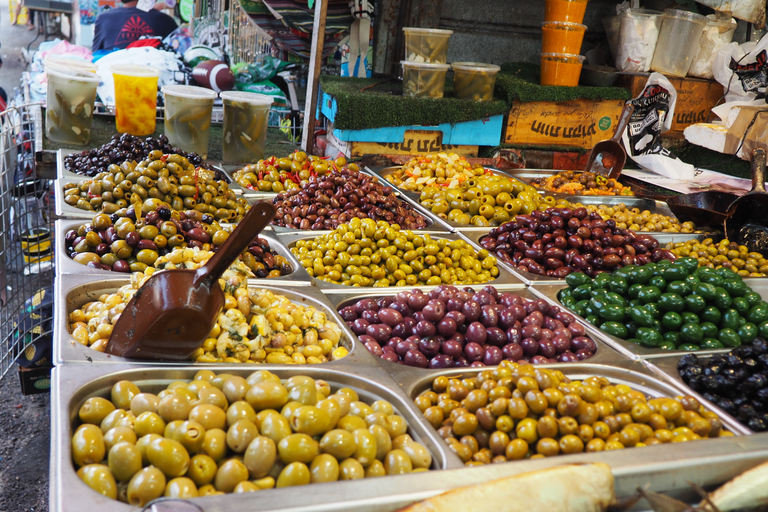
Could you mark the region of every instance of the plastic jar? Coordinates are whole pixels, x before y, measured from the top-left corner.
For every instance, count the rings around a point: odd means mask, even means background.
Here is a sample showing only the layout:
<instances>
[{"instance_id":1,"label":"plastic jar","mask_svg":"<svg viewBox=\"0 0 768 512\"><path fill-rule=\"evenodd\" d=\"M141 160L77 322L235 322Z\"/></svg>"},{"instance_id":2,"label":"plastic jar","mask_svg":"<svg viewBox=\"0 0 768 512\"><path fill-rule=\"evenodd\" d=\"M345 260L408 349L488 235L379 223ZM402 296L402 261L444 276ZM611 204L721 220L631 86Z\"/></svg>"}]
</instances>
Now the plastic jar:
<instances>
[{"instance_id":1,"label":"plastic jar","mask_svg":"<svg viewBox=\"0 0 768 512\"><path fill-rule=\"evenodd\" d=\"M542 53L556 53L579 54L586 29L586 25L568 22L544 22L542 25Z\"/></svg>"},{"instance_id":2,"label":"plastic jar","mask_svg":"<svg viewBox=\"0 0 768 512\"><path fill-rule=\"evenodd\" d=\"M477 101L492 101L496 77L500 67L496 65L467 62L456 62L451 65L454 72L454 86L453 90L456 97L463 99L471 99Z\"/></svg>"},{"instance_id":3,"label":"plastic jar","mask_svg":"<svg viewBox=\"0 0 768 512\"><path fill-rule=\"evenodd\" d=\"M451 67L446 64L419 62L401 61L403 68L403 95L408 96L438 98L442 98L444 94L445 81L447 70Z\"/></svg>"},{"instance_id":4,"label":"plastic jar","mask_svg":"<svg viewBox=\"0 0 768 512\"><path fill-rule=\"evenodd\" d=\"M621 16L618 44L615 65L620 71L641 72L647 72L650 68L655 51L662 22L661 12L642 9L627 9Z\"/></svg>"},{"instance_id":5,"label":"plastic jar","mask_svg":"<svg viewBox=\"0 0 768 512\"><path fill-rule=\"evenodd\" d=\"M584 16L588 0L545 0L545 14L544 21L562 21L576 23L582 23Z\"/></svg>"},{"instance_id":6,"label":"plastic jar","mask_svg":"<svg viewBox=\"0 0 768 512\"><path fill-rule=\"evenodd\" d=\"M552 53L542 53L540 58L541 66L540 85L570 86L577 86L579 82L582 67L585 57L580 55Z\"/></svg>"},{"instance_id":7,"label":"plastic jar","mask_svg":"<svg viewBox=\"0 0 768 512\"><path fill-rule=\"evenodd\" d=\"M699 40L708 20L705 16L690 12L672 9L664 11L663 19L650 70L677 77L685 77L698 50Z\"/></svg>"},{"instance_id":8,"label":"plastic jar","mask_svg":"<svg viewBox=\"0 0 768 512\"><path fill-rule=\"evenodd\" d=\"M708 16L709 20L703 31L698 47L698 51L691 64L688 74L694 77L709 79L713 79L713 60L718 50L722 45L730 43L737 25L735 19L731 18L724 19L710 18Z\"/></svg>"},{"instance_id":9,"label":"plastic jar","mask_svg":"<svg viewBox=\"0 0 768 512\"><path fill-rule=\"evenodd\" d=\"M405 27L403 29L405 37L405 60L413 62L422 62L446 64L448 43L453 31L449 30Z\"/></svg>"}]
</instances>

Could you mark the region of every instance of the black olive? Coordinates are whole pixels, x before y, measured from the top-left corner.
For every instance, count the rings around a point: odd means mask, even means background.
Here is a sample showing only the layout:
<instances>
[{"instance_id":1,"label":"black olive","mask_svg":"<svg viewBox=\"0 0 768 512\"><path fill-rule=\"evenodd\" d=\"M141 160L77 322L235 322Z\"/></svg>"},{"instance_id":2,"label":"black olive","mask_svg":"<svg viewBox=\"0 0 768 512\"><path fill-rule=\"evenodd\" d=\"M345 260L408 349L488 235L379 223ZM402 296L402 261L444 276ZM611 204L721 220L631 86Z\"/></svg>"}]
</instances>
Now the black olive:
<instances>
[{"instance_id":1,"label":"black olive","mask_svg":"<svg viewBox=\"0 0 768 512\"><path fill-rule=\"evenodd\" d=\"M762 418L752 418L747 422L747 426L752 430L757 432L761 432L767 430L768 430L768 423Z\"/></svg>"},{"instance_id":2,"label":"black olive","mask_svg":"<svg viewBox=\"0 0 768 512\"><path fill-rule=\"evenodd\" d=\"M717 380L714 375L705 375L700 377L700 385L705 388L712 391L717 390L718 386Z\"/></svg>"},{"instance_id":3,"label":"black olive","mask_svg":"<svg viewBox=\"0 0 768 512\"><path fill-rule=\"evenodd\" d=\"M677 365L678 369L695 365L699 366L699 361L697 355L690 353L685 355L679 360Z\"/></svg>"},{"instance_id":4,"label":"black olive","mask_svg":"<svg viewBox=\"0 0 768 512\"><path fill-rule=\"evenodd\" d=\"M713 402L719 407L725 411L729 413L733 413L736 408L734 403L732 399L726 398L722 398Z\"/></svg>"},{"instance_id":5,"label":"black olive","mask_svg":"<svg viewBox=\"0 0 768 512\"><path fill-rule=\"evenodd\" d=\"M736 369L734 374L733 377L735 381L739 382L749 377L751 372L747 371L744 367L740 367Z\"/></svg>"},{"instance_id":6,"label":"black olive","mask_svg":"<svg viewBox=\"0 0 768 512\"><path fill-rule=\"evenodd\" d=\"M757 416L757 413L754 408L749 404L745 404L738 407L737 416L740 421L745 422Z\"/></svg>"},{"instance_id":7,"label":"black olive","mask_svg":"<svg viewBox=\"0 0 768 512\"><path fill-rule=\"evenodd\" d=\"M726 360L726 354L717 354L713 356L709 360L708 364L713 365L721 365L725 364Z\"/></svg>"},{"instance_id":8,"label":"black olive","mask_svg":"<svg viewBox=\"0 0 768 512\"><path fill-rule=\"evenodd\" d=\"M703 393L702 396L705 400L712 402L714 402L717 398L718 397L714 394L707 392L705 393Z\"/></svg>"},{"instance_id":9,"label":"black olive","mask_svg":"<svg viewBox=\"0 0 768 512\"><path fill-rule=\"evenodd\" d=\"M714 376L720 392L727 392L731 390L735 386L735 382L731 378L721 375Z\"/></svg>"},{"instance_id":10,"label":"black olive","mask_svg":"<svg viewBox=\"0 0 768 512\"><path fill-rule=\"evenodd\" d=\"M716 375L721 367L716 365L709 365L703 369L703 375L708 376L712 376Z\"/></svg>"},{"instance_id":11,"label":"black olive","mask_svg":"<svg viewBox=\"0 0 768 512\"><path fill-rule=\"evenodd\" d=\"M752 347L755 355L762 355L768 353L768 344L765 340L761 338L756 338L752 343Z\"/></svg>"},{"instance_id":12,"label":"black olive","mask_svg":"<svg viewBox=\"0 0 768 512\"><path fill-rule=\"evenodd\" d=\"M723 367L720 372L719 375L720 375L733 379L736 373L736 369L735 368Z\"/></svg>"},{"instance_id":13,"label":"black olive","mask_svg":"<svg viewBox=\"0 0 768 512\"><path fill-rule=\"evenodd\" d=\"M753 396L758 400L767 405L768 405L768 387L764 387L760 389L759 389L755 392Z\"/></svg>"},{"instance_id":14,"label":"black olive","mask_svg":"<svg viewBox=\"0 0 768 512\"><path fill-rule=\"evenodd\" d=\"M758 370L758 366L756 361L750 357L745 359L744 360L743 366L747 371L754 372Z\"/></svg>"}]
</instances>

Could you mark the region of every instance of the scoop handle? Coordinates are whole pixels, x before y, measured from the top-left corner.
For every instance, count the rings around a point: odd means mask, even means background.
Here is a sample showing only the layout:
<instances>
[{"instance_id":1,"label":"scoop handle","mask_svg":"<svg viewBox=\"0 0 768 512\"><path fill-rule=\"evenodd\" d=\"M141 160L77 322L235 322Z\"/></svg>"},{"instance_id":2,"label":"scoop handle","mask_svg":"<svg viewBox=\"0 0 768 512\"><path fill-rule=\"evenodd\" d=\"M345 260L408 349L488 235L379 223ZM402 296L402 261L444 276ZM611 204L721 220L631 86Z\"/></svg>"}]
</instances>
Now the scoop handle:
<instances>
[{"instance_id":1,"label":"scoop handle","mask_svg":"<svg viewBox=\"0 0 768 512\"><path fill-rule=\"evenodd\" d=\"M267 201L262 201L254 204L245 215L224 243L218 249L205 265L196 271L195 284L212 287L231 264L248 246L269 223L275 215L276 210L273 204Z\"/></svg>"},{"instance_id":2,"label":"scoop handle","mask_svg":"<svg viewBox=\"0 0 768 512\"><path fill-rule=\"evenodd\" d=\"M751 165L752 175L752 192L756 191L766 193L765 184L766 156L764 148L755 148L752 153Z\"/></svg>"},{"instance_id":3,"label":"scoop handle","mask_svg":"<svg viewBox=\"0 0 768 512\"><path fill-rule=\"evenodd\" d=\"M627 102L624 107L617 122L616 128L614 134L610 140L616 142L620 142L622 136L626 128L635 109L634 105L630 102Z\"/></svg>"}]
</instances>

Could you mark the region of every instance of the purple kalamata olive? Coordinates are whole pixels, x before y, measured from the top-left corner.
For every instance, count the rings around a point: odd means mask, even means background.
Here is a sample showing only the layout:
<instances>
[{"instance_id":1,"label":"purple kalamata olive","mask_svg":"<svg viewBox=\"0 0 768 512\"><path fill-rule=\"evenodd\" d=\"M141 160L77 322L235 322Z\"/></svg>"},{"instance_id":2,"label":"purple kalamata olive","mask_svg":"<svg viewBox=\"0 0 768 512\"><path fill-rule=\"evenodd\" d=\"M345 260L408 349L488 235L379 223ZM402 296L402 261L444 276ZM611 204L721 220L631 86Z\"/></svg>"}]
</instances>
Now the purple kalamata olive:
<instances>
[{"instance_id":1,"label":"purple kalamata olive","mask_svg":"<svg viewBox=\"0 0 768 512\"><path fill-rule=\"evenodd\" d=\"M413 331L416 336L423 337L427 337L434 336L437 332L435 324L428 321L424 320L417 323L416 324Z\"/></svg>"},{"instance_id":2,"label":"purple kalamata olive","mask_svg":"<svg viewBox=\"0 0 768 512\"><path fill-rule=\"evenodd\" d=\"M407 302L395 301L389 307L394 310L399 312L403 317L407 317L411 316L412 312L410 307L408 306Z\"/></svg>"},{"instance_id":3,"label":"purple kalamata olive","mask_svg":"<svg viewBox=\"0 0 768 512\"><path fill-rule=\"evenodd\" d=\"M358 318L358 316L353 306L347 306L338 311L342 319L348 322L351 322Z\"/></svg>"},{"instance_id":4,"label":"purple kalamata olive","mask_svg":"<svg viewBox=\"0 0 768 512\"><path fill-rule=\"evenodd\" d=\"M416 323L413 318L409 317L405 317L400 323L393 327L392 334L399 337L406 338L412 335L415 327Z\"/></svg>"},{"instance_id":5,"label":"purple kalamata olive","mask_svg":"<svg viewBox=\"0 0 768 512\"><path fill-rule=\"evenodd\" d=\"M538 349L539 345L537 341L531 338L523 338L520 343L520 345L522 348L525 356L532 357L538 353Z\"/></svg>"},{"instance_id":6,"label":"purple kalamata olive","mask_svg":"<svg viewBox=\"0 0 768 512\"><path fill-rule=\"evenodd\" d=\"M383 351L382 355L380 357L385 360L387 361L394 362L398 362L399 360L399 356L395 352L391 352Z\"/></svg>"},{"instance_id":7,"label":"purple kalamata olive","mask_svg":"<svg viewBox=\"0 0 768 512\"><path fill-rule=\"evenodd\" d=\"M471 362L483 360L482 359L485 352L485 347L478 343L469 342L464 348L464 353L466 358Z\"/></svg>"},{"instance_id":8,"label":"purple kalamata olive","mask_svg":"<svg viewBox=\"0 0 768 512\"><path fill-rule=\"evenodd\" d=\"M567 363L578 362L580 359L573 353L569 351L562 353L557 357L558 361L558 362Z\"/></svg>"},{"instance_id":9,"label":"purple kalamata olive","mask_svg":"<svg viewBox=\"0 0 768 512\"><path fill-rule=\"evenodd\" d=\"M388 307L378 310L378 317L381 322L391 327L393 327L402 322L403 318L402 314L395 310Z\"/></svg>"},{"instance_id":10,"label":"purple kalamata olive","mask_svg":"<svg viewBox=\"0 0 768 512\"><path fill-rule=\"evenodd\" d=\"M576 356L580 359L578 360L584 360L589 358L593 356L594 354L595 353L588 350L579 350L576 352Z\"/></svg>"},{"instance_id":11,"label":"purple kalamata olive","mask_svg":"<svg viewBox=\"0 0 768 512\"><path fill-rule=\"evenodd\" d=\"M584 336L585 334L585 328L580 324L576 322L572 322L567 325L567 328L571 333L573 337L580 336Z\"/></svg>"},{"instance_id":12,"label":"purple kalamata olive","mask_svg":"<svg viewBox=\"0 0 768 512\"><path fill-rule=\"evenodd\" d=\"M511 327L505 331L506 337L508 343L513 343L518 344L521 342L522 338L521 328Z\"/></svg>"},{"instance_id":13,"label":"purple kalamata olive","mask_svg":"<svg viewBox=\"0 0 768 512\"><path fill-rule=\"evenodd\" d=\"M441 319L437 325L437 331L441 336L449 337L453 335L457 330L458 326L455 320L450 317L446 316ZM462 314L455 311L453 313Z\"/></svg>"},{"instance_id":14,"label":"purple kalamata olive","mask_svg":"<svg viewBox=\"0 0 768 512\"><path fill-rule=\"evenodd\" d=\"M453 319L457 326L457 328L465 324L466 318L464 314L460 311L448 311L443 319L449 318Z\"/></svg>"},{"instance_id":15,"label":"purple kalamata olive","mask_svg":"<svg viewBox=\"0 0 768 512\"><path fill-rule=\"evenodd\" d=\"M557 353L559 354L569 350L571 346L572 340L565 337L557 336L551 339Z\"/></svg>"},{"instance_id":16,"label":"purple kalamata olive","mask_svg":"<svg viewBox=\"0 0 768 512\"><path fill-rule=\"evenodd\" d=\"M482 361L485 365L490 366L494 366L499 364L503 359L503 355L502 351L499 347L495 346L486 346Z\"/></svg>"},{"instance_id":17,"label":"purple kalamata olive","mask_svg":"<svg viewBox=\"0 0 768 512\"><path fill-rule=\"evenodd\" d=\"M496 309L491 305L485 305L481 307L481 314L479 319L482 324L486 327L490 327L498 325L498 317Z\"/></svg>"},{"instance_id":18,"label":"purple kalamata olive","mask_svg":"<svg viewBox=\"0 0 768 512\"><path fill-rule=\"evenodd\" d=\"M487 334L486 327L482 323L475 321L470 324L467 329L465 335L467 339L468 343L473 343L482 345L486 342Z\"/></svg>"},{"instance_id":19,"label":"purple kalamata olive","mask_svg":"<svg viewBox=\"0 0 768 512\"><path fill-rule=\"evenodd\" d=\"M557 352L554 344L552 340L547 339L539 340L539 344L538 353L543 356L547 358L551 358L555 356Z\"/></svg>"},{"instance_id":20,"label":"purple kalamata olive","mask_svg":"<svg viewBox=\"0 0 768 512\"><path fill-rule=\"evenodd\" d=\"M525 321L521 333L524 338L532 338L538 341L541 337L541 327L535 323L525 324Z\"/></svg>"},{"instance_id":21,"label":"purple kalamata olive","mask_svg":"<svg viewBox=\"0 0 768 512\"><path fill-rule=\"evenodd\" d=\"M356 318L353 322L351 326L352 331L357 335L365 334L369 323L365 320L361 318Z\"/></svg>"},{"instance_id":22,"label":"purple kalamata olive","mask_svg":"<svg viewBox=\"0 0 768 512\"><path fill-rule=\"evenodd\" d=\"M475 300L470 300L465 302L463 306L461 312L465 315L466 321L470 323L475 321L480 317L481 311L481 307Z\"/></svg>"},{"instance_id":23,"label":"purple kalamata olive","mask_svg":"<svg viewBox=\"0 0 768 512\"><path fill-rule=\"evenodd\" d=\"M407 352L411 350L417 350L418 346L416 342L405 340L397 344L395 351L399 356L404 357Z\"/></svg>"},{"instance_id":24,"label":"purple kalamata olive","mask_svg":"<svg viewBox=\"0 0 768 512\"><path fill-rule=\"evenodd\" d=\"M516 343L509 343L502 347L502 352L505 359L512 361L516 361L522 358L524 354L523 350L520 344Z\"/></svg>"},{"instance_id":25,"label":"purple kalamata olive","mask_svg":"<svg viewBox=\"0 0 768 512\"><path fill-rule=\"evenodd\" d=\"M422 310L425 320L433 322L439 322L444 316L446 311L445 308L445 304L441 301L437 299L429 300Z\"/></svg>"},{"instance_id":26,"label":"purple kalamata olive","mask_svg":"<svg viewBox=\"0 0 768 512\"><path fill-rule=\"evenodd\" d=\"M592 352L595 352L597 349L595 342L591 339L585 336L577 336L572 339L570 348L574 351L585 350Z\"/></svg>"},{"instance_id":27,"label":"purple kalamata olive","mask_svg":"<svg viewBox=\"0 0 768 512\"><path fill-rule=\"evenodd\" d=\"M380 323L378 324L369 324L366 328L366 334L370 336L380 343L385 343L391 336L392 330L389 326L385 324Z\"/></svg>"},{"instance_id":28,"label":"purple kalamata olive","mask_svg":"<svg viewBox=\"0 0 768 512\"><path fill-rule=\"evenodd\" d=\"M428 368L439 369L450 368L454 366L455 363L453 357L445 354L438 354L429 360Z\"/></svg>"},{"instance_id":29,"label":"purple kalamata olive","mask_svg":"<svg viewBox=\"0 0 768 512\"><path fill-rule=\"evenodd\" d=\"M426 337L420 339L418 343L418 347L419 351L423 353L427 357L432 357L438 354L440 350L441 346L441 342L435 338L431 337Z\"/></svg>"},{"instance_id":30,"label":"purple kalamata olive","mask_svg":"<svg viewBox=\"0 0 768 512\"><path fill-rule=\"evenodd\" d=\"M486 345L491 345L501 347L507 343L507 339L506 332L498 327L486 327Z\"/></svg>"},{"instance_id":31,"label":"purple kalamata olive","mask_svg":"<svg viewBox=\"0 0 768 512\"><path fill-rule=\"evenodd\" d=\"M536 355L531 358L531 363L534 364L545 364L549 362L549 359L544 356L540 355Z\"/></svg>"},{"instance_id":32,"label":"purple kalamata olive","mask_svg":"<svg viewBox=\"0 0 768 512\"><path fill-rule=\"evenodd\" d=\"M366 321L371 324L379 323L380 319L376 310L365 310L361 313L360 317Z\"/></svg>"},{"instance_id":33,"label":"purple kalamata olive","mask_svg":"<svg viewBox=\"0 0 768 512\"><path fill-rule=\"evenodd\" d=\"M462 355L464 350L464 346L456 340L452 339L448 339L443 342L440 348L440 352L444 354L455 358Z\"/></svg>"},{"instance_id":34,"label":"purple kalamata olive","mask_svg":"<svg viewBox=\"0 0 768 512\"><path fill-rule=\"evenodd\" d=\"M367 349L374 355L378 357L382 357L384 353L381 346L375 341L369 341L364 344Z\"/></svg>"},{"instance_id":35,"label":"purple kalamata olive","mask_svg":"<svg viewBox=\"0 0 768 512\"><path fill-rule=\"evenodd\" d=\"M404 356L403 360L406 365L415 367L424 368L428 368L428 360L426 356L418 350L414 349L415 350L409 350Z\"/></svg>"},{"instance_id":36,"label":"purple kalamata olive","mask_svg":"<svg viewBox=\"0 0 768 512\"><path fill-rule=\"evenodd\" d=\"M112 270L118 272L122 272L127 273L131 271L130 269L130 265L124 260L119 260L119 259L114 262L112 266Z\"/></svg>"},{"instance_id":37,"label":"purple kalamata olive","mask_svg":"<svg viewBox=\"0 0 768 512\"><path fill-rule=\"evenodd\" d=\"M363 299L354 304L357 311L358 315L361 315L363 311L368 310L374 310L374 311L378 310L378 307L374 300L370 299Z\"/></svg>"}]
</instances>

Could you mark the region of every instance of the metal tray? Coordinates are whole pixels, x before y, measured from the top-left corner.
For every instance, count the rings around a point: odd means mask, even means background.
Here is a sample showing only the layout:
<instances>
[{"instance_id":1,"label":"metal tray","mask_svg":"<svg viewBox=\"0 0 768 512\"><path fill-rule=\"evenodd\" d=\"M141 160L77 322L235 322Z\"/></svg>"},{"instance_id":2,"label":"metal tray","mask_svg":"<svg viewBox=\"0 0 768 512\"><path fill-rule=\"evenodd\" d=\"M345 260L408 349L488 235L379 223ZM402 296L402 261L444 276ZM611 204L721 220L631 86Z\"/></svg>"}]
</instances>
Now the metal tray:
<instances>
[{"instance_id":1,"label":"metal tray","mask_svg":"<svg viewBox=\"0 0 768 512\"><path fill-rule=\"evenodd\" d=\"M136 361L103 353L77 343L70 334L68 319L70 311L80 307L86 303L97 300L100 295L114 292L121 287L130 283L130 278L120 274L107 276L76 275L72 274L56 276L54 284L54 330L53 349L54 364L109 363L136 363ZM352 357L351 361L361 360L370 362L373 358L363 346L357 342L357 337L350 331L322 293L317 288L306 286L293 286L286 284L262 282L266 279L256 283L248 282L249 288L270 290L286 297L294 302L307 304L326 314L327 318L339 324L342 330L341 345L347 348L350 353L345 359ZM181 361L177 364L221 367L227 363L198 363L191 361ZM256 369L274 365L263 364L242 364L244 368ZM172 362L149 361L141 363L147 365L176 364ZM335 366L339 364L340 360L322 364Z\"/></svg>"},{"instance_id":2,"label":"metal tray","mask_svg":"<svg viewBox=\"0 0 768 512\"><path fill-rule=\"evenodd\" d=\"M358 301L365 298L376 298L386 296L394 296L397 292L384 289L377 289L369 291L344 293L328 295L328 300L337 311ZM626 356L618 352L598 338L592 337L598 348L597 352L586 361L590 363L611 363L624 361L628 360ZM511 292L527 299L539 299L540 297L532 292L527 288L521 288L509 286L498 286L496 290ZM386 369L395 370L391 367L401 366L397 363L393 363L382 359L379 363ZM469 285L474 289L481 290L484 285ZM578 318L579 323L583 324L586 328L587 323ZM426 371L423 369L417 369L417 371ZM561 309L566 310L561 305Z\"/></svg>"},{"instance_id":3,"label":"metal tray","mask_svg":"<svg viewBox=\"0 0 768 512\"><path fill-rule=\"evenodd\" d=\"M555 284L564 285L564 279L560 279L544 275L543 276L520 270L511 264L504 261L498 257L498 264L527 284L533 285L544 284ZM707 237L702 234L665 233L644 232L641 234L652 236L660 241L660 245L665 245L672 242L681 242L693 239L701 240ZM480 247L480 239L487 235L490 230L484 231L466 231L462 230L458 232L464 239L468 240L476 246Z\"/></svg>"},{"instance_id":4,"label":"metal tray","mask_svg":"<svg viewBox=\"0 0 768 512\"><path fill-rule=\"evenodd\" d=\"M511 274L505 266L497 265L499 269L499 275L496 279L482 284L487 285L499 286L506 285L514 285L523 286L523 281ZM289 250L300 240L312 239L326 232L302 232L304 233L282 234L277 237ZM314 285L320 288L326 293L340 293L346 291L353 291L357 288L354 287L323 281L310 276ZM432 238L454 240L462 239L470 243L476 251L480 251L480 247L455 233L430 233ZM399 291L413 289L412 285L402 287L388 287L385 289ZM424 289L429 289L434 288L431 286L420 286ZM377 288L378 291L385 288Z\"/></svg>"},{"instance_id":5,"label":"metal tray","mask_svg":"<svg viewBox=\"0 0 768 512\"><path fill-rule=\"evenodd\" d=\"M571 310L567 311L584 322L585 326L590 333L600 338L616 350L633 359L653 359L675 355L680 356L692 352L688 351L668 351L650 348L630 343L601 331L599 328L588 323L581 317ZM557 298L558 291L566 287L564 283L556 285L539 285L538 283L531 287L535 293L553 304L563 307ZM724 353L730 351L729 347L722 349L700 350L693 352L699 356L709 354Z\"/></svg>"},{"instance_id":6,"label":"metal tray","mask_svg":"<svg viewBox=\"0 0 768 512\"><path fill-rule=\"evenodd\" d=\"M643 361L647 367L653 372L665 379L678 388L681 393L693 395L698 399L706 402L700 394L688 386L679 375L677 368L677 363L682 356L675 355ZM734 433L736 428L747 434L755 433L746 426L742 424L735 418L715 405L710 406L721 418L728 419L729 423L733 425ZM705 361L711 357L711 353L710 355L699 356L699 358Z\"/></svg>"},{"instance_id":7,"label":"metal tray","mask_svg":"<svg viewBox=\"0 0 768 512\"><path fill-rule=\"evenodd\" d=\"M119 380L129 380L137 384L142 391L158 392L174 380L191 380L199 367L185 366L162 366L150 368L133 365L111 366L109 373L98 367L67 366L55 368L52 375L52 408L50 505L53 512L111 510L118 512L137 511L135 507L105 497L89 489L77 476L71 454L71 437L79 409L89 396L109 397L111 387ZM432 473L442 469L459 468L463 465L421 417L420 413L413 403L384 372L374 367L363 371L353 365L335 368L308 366L273 366L269 370L284 379L296 375L303 375L327 381L334 390L348 386L358 392L362 401L369 403L383 398L392 404L397 414L405 418L408 424L408 433L431 452L433 459ZM342 482L317 486L312 493L326 494L336 500L350 499L345 489L351 486L365 487L361 491L377 487L379 480L398 479L401 485L415 475L405 475L409 479L394 477L376 479L376 483L363 480L359 482ZM247 500L238 499L236 494L221 496L214 500L194 500L204 511L216 510L205 502L227 504L227 510L257 510L264 501L260 492L259 499L249 496ZM313 499L308 502L306 494L288 488L265 491L266 495L282 504L261 510L285 509L291 503L312 505ZM252 367L230 367L225 372L244 377L256 370Z\"/></svg>"},{"instance_id":8,"label":"metal tray","mask_svg":"<svg viewBox=\"0 0 768 512\"><path fill-rule=\"evenodd\" d=\"M84 224L83 220L59 219L55 221L55 241L58 245L55 251L55 265L58 275L67 274L80 274L91 275L95 277L101 277L114 274L123 276L127 274L93 268L75 262L66 255L64 248L64 236L67 231L78 227ZM273 233L262 233L258 236L267 240L271 248L278 254L287 259L293 270L290 274L274 278L250 279L253 284L257 284L267 280L271 283L288 284L295 286L311 286L311 280L306 271L287 248L280 241L276 239Z\"/></svg>"}]
</instances>

